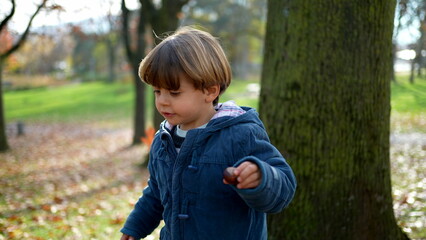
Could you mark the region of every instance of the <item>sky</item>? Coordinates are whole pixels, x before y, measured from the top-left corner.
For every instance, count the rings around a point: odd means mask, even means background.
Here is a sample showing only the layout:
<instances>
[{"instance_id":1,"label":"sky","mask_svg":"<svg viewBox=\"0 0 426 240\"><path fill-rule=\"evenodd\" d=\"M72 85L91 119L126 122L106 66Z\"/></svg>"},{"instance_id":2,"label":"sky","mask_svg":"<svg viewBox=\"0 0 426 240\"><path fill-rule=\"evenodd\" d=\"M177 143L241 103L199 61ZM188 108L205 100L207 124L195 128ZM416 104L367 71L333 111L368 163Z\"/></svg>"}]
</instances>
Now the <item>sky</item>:
<instances>
[{"instance_id":1,"label":"sky","mask_svg":"<svg viewBox=\"0 0 426 240\"><path fill-rule=\"evenodd\" d=\"M397 41L400 45L405 46L409 44L411 44L417 40L419 36L419 32L413 27L414 28L405 29L400 32L397 38Z\"/></svg>"},{"instance_id":2,"label":"sky","mask_svg":"<svg viewBox=\"0 0 426 240\"><path fill-rule=\"evenodd\" d=\"M32 27L37 27L62 24L72 22L77 22L86 19L102 17L111 9L112 14L118 14L120 11L120 7L121 1L117 0L49 0L48 4L54 3L63 7L64 11L56 11L48 13L45 11L39 13L33 21ZM37 4L41 3L41 0L16 0L16 11L10 23L9 27L19 32L25 31L24 30L31 14L34 13ZM0 19L3 19L5 15L10 11L12 5L9 0L0 0ZM126 0L127 7L131 9L135 9L139 7L137 0Z\"/></svg>"}]
</instances>

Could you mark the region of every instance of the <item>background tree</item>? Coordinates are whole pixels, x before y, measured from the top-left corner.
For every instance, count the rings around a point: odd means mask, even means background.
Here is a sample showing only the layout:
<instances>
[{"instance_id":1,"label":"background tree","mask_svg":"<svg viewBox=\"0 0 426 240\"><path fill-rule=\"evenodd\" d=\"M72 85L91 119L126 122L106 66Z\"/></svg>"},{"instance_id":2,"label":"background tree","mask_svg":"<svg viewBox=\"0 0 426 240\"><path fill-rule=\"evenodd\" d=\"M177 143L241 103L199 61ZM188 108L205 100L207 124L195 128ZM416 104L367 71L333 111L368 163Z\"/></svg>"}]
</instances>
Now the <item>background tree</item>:
<instances>
[{"instance_id":1,"label":"background tree","mask_svg":"<svg viewBox=\"0 0 426 240\"><path fill-rule=\"evenodd\" d=\"M321 0L315 1L295 1L269 0L260 104L260 114L270 135L271 140L284 154L294 169L298 182L298 189L291 205L283 213L269 216L269 231L271 240L280 239L408 239L398 227L394 216L391 192L389 148L390 118L390 94L392 35L395 5L395 1L354 1L350 0L336 1Z\"/></svg>"},{"instance_id":2,"label":"background tree","mask_svg":"<svg viewBox=\"0 0 426 240\"><path fill-rule=\"evenodd\" d=\"M62 60L65 54L64 53L65 51L63 42L59 41L61 37L61 33L56 32L56 36L47 34L39 33L30 33L27 40L19 50L18 52L14 53L14 55L20 63L20 68L15 69L15 73L20 73L29 75L34 74L47 74L55 71L56 67L56 63ZM40 61L41 58L44 61Z\"/></svg>"},{"instance_id":3,"label":"background tree","mask_svg":"<svg viewBox=\"0 0 426 240\"><path fill-rule=\"evenodd\" d=\"M9 149L9 146L7 141L5 120L4 111L2 83L2 76L4 64L7 58L13 53L20 48L25 41L29 33L32 22L35 17L45 5L48 0L43 0L37 7L35 11L31 16L29 20L26 28L19 38L9 49L5 49L4 51L0 52L0 151L5 151ZM10 0L12 5L10 11L0 23L0 32L6 31L8 22L12 19L13 15L15 14L16 4L14 0Z\"/></svg>"},{"instance_id":4,"label":"background tree","mask_svg":"<svg viewBox=\"0 0 426 240\"><path fill-rule=\"evenodd\" d=\"M84 19L83 21L68 24L70 30L70 34L73 38L74 45L72 48L72 61L71 65L73 69L74 76L84 80L98 80L103 79L107 82L112 83L117 77L119 63L123 63L122 48L119 48L120 35L119 33L121 29L119 22L120 17L112 15L112 3L109 2L110 6L104 16L97 18Z\"/></svg>"},{"instance_id":5,"label":"background tree","mask_svg":"<svg viewBox=\"0 0 426 240\"><path fill-rule=\"evenodd\" d=\"M206 28L215 36L219 37L232 66L233 74L235 77L244 79L260 72L261 59L264 33L264 26L266 19L266 0L247 0L243 1L225 0L221 1L207 0L197 0L190 3L185 12L186 14L184 21L184 25L200 25Z\"/></svg>"},{"instance_id":6,"label":"background tree","mask_svg":"<svg viewBox=\"0 0 426 240\"><path fill-rule=\"evenodd\" d=\"M105 43L108 51L108 63L109 67L108 82L112 82L115 81L116 75L116 58L117 54L116 50L120 39L119 38L119 32L118 19L112 15L110 10L107 15L106 17L108 22L107 27L109 29L106 29L105 34L102 39Z\"/></svg>"},{"instance_id":7,"label":"background tree","mask_svg":"<svg viewBox=\"0 0 426 240\"><path fill-rule=\"evenodd\" d=\"M115 81L117 77L117 71L118 63L122 59L118 59L121 57L119 50L122 50L119 46L120 40L121 22L120 24L121 17L113 14L113 10L114 0L101 1L99 8L102 8L102 5L108 6L107 10L104 16L99 19L93 19L90 21L94 32L96 35L97 42L101 43L96 46L95 52L97 56L103 56L98 59L97 68L101 69L99 70L96 75L100 75L106 68L107 72L106 81L110 83Z\"/></svg>"},{"instance_id":8,"label":"background tree","mask_svg":"<svg viewBox=\"0 0 426 240\"><path fill-rule=\"evenodd\" d=\"M422 71L425 67L426 64L424 51L426 50L426 2L423 0L398 0L396 12L396 21L394 33L394 38L396 39L400 33L404 30L411 32L411 29L417 29L417 36L410 36L414 39L412 43L407 46L409 48L415 50L415 57L411 60L410 83L414 83L415 75L422 76Z\"/></svg>"},{"instance_id":9,"label":"background tree","mask_svg":"<svg viewBox=\"0 0 426 240\"><path fill-rule=\"evenodd\" d=\"M134 122L133 144L140 143L145 129L146 122L145 115L146 109L145 90L145 86L139 78L138 73L139 64L151 46L150 41L154 39L155 34L161 35L166 32L174 31L178 26L179 18L181 15L182 6L186 4L189 0L164 0L160 1L148 0L139 0L141 6L137 13L137 16L132 18L131 13L127 7L124 0L122 0L122 26L123 36L127 57L130 64L135 87ZM163 118L154 110L154 126L157 127ZM132 19L137 20L132 22Z\"/></svg>"},{"instance_id":10,"label":"background tree","mask_svg":"<svg viewBox=\"0 0 426 240\"><path fill-rule=\"evenodd\" d=\"M75 25L77 26L72 26L72 35L74 39L75 45L73 49L72 57L72 61L73 71L76 76L81 76L86 75L85 77L92 75L95 71L95 67L96 63L95 57L93 55L94 50L98 41L96 34L92 33L87 33L82 30L82 27Z\"/></svg>"},{"instance_id":11,"label":"background tree","mask_svg":"<svg viewBox=\"0 0 426 240\"><path fill-rule=\"evenodd\" d=\"M416 53L416 57L412 60L411 65L410 77L409 79L410 83L414 83L415 71L417 67L417 75L420 76L422 75L422 70L425 66L424 61L424 56L423 52L426 48L425 49L426 43L426 6L426 1L422 0L418 1L411 0L415 3L410 3L415 6L414 14L413 18L419 22L418 32L419 36L413 47Z\"/></svg>"}]
</instances>

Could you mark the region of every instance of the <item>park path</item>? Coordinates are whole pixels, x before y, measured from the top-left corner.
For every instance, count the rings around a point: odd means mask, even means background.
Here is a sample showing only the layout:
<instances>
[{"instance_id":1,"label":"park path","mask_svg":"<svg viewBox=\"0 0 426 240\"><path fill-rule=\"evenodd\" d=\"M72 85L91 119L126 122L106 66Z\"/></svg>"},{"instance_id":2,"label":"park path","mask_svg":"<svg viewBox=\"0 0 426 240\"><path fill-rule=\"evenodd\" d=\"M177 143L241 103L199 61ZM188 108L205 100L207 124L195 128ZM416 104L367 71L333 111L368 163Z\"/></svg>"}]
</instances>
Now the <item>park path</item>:
<instances>
[{"instance_id":1,"label":"park path","mask_svg":"<svg viewBox=\"0 0 426 240\"><path fill-rule=\"evenodd\" d=\"M426 133L414 132L410 132L412 133L392 133L390 137L391 144L400 144L419 145L426 146Z\"/></svg>"}]
</instances>

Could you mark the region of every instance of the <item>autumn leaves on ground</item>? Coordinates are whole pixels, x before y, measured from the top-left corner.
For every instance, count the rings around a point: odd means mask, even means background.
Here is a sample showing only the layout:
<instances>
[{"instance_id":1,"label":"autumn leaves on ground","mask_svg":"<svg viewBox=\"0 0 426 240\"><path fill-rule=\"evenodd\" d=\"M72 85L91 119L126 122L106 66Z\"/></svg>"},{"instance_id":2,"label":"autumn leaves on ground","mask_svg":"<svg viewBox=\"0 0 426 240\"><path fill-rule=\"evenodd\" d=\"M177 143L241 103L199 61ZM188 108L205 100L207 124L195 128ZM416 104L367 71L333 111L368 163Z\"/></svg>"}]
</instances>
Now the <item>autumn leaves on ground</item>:
<instances>
[{"instance_id":1,"label":"autumn leaves on ground","mask_svg":"<svg viewBox=\"0 0 426 240\"><path fill-rule=\"evenodd\" d=\"M12 150L1 155L2 166L0 170L0 239L119 239L119 230L145 184L148 177L147 170L139 167L147 148L143 146L128 147L131 137L131 128L124 126L111 126L100 124L77 124L73 123L51 124L41 124L33 123L25 126L25 135L17 136L16 126L10 125L8 130ZM415 227L422 218L422 212L426 208L421 202L422 188L419 184L424 184L424 180L417 181L423 174L421 169L426 169L425 163L420 160L424 155L423 145L407 145L403 142L398 142L399 138L394 136L392 154L394 161L394 174L402 184L397 187L395 196L396 212L400 219L400 224L407 230ZM154 233L149 239L156 239L159 233Z\"/></svg>"},{"instance_id":2,"label":"autumn leaves on ground","mask_svg":"<svg viewBox=\"0 0 426 240\"><path fill-rule=\"evenodd\" d=\"M28 239L33 240L66 239L119 239L121 235L119 231L146 183L148 171L140 166L148 149L144 145L130 146L132 137L131 120L131 86L123 84L84 83L52 88L43 88L6 92L5 99L7 115L12 118L8 120L7 130L8 140L12 150L0 154L0 239ZM399 225L414 239L426 239L426 174L426 114L426 81L420 80L414 85L404 84L401 79L399 84L393 84L392 101L391 152L393 193L395 214ZM257 99L249 97L248 82L235 81L222 100L237 99L237 103L244 105L250 104L257 105ZM24 127L24 135L18 136L17 127L17 119L23 119ZM158 239L158 230L145 239L151 240Z\"/></svg>"},{"instance_id":3,"label":"autumn leaves on ground","mask_svg":"<svg viewBox=\"0 0 426 240\"><path fill-rule=\"evenodd\" d=\"M0 185L1 190L0 201L0 239L119 239L119 230L146 182L148 175L146 170L138 167L146 149L142 146L129 147L131 132L129 128L122 128L112 129L94 125L66 124L28 124L25 128L25 135L17 137L12 125L9 129L10 143L12 150L1 156Z\"/></svg>"}]
</instances>

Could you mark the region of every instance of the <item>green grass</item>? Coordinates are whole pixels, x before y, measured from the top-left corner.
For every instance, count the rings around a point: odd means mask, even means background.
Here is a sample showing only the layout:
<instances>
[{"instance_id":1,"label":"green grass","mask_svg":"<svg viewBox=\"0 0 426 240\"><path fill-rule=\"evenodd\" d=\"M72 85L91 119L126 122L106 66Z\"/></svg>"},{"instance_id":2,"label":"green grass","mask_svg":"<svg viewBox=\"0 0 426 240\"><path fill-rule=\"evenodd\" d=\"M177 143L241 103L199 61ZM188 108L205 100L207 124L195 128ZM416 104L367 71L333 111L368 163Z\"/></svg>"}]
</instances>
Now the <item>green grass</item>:
<instances>
[{"instance_id":1,"label":"green grass","mask_svg":"<svg viewBox=\"0 0 426 240\"><path fill-rule=\"evenodd\" d=\"M247 87L250 84L254 84L258 83L258 81L252 80L248 80L234 79L228 89L225 92L220 98L220 102L226 102L224 101L234 100L238 105L242 106L246 106L258 109L258 98L253 94L249 94Z\"/></svg>"},{"instance_id":2,"label":"green grass","mask_svg":"<svg viewBox=\"0 0 426 240\"><path fill-rule=\"evenodd\" d=\"M133 113L133 102L134 96L133 85L128 83L119 83L109 84L98 82L85 83L51 88L47 87L27 90L5 92L4 96L6 120L9 121L24 120L45 121L61 121L65 122L90 120L102 118L113 119L120 119L129 118ZM407 76L399 76L396 83L392 83L392 97L391 102L393 115L412 115L417 116L426 112L426 79L416 79L415 84L409 84ZM237 104L257 108L258 106L258 98L254 95L248 93L247 86L252 83L256 83L256 81L245 81L236 79L231 85L220 99L221 102L231 100L235 100ZM149 87L147 91L151 92Z\"/></svg>"},{"instance_id":3,"label":"green grass","mask_svg":"<svg viewBox=\"0 0 426 240\"><path fill-rule=\"evenodd\" d=\"M410 114L415 115L424 114L426 111L426 79L419 78L415 79L415 84L410 84L408 80L408 76L398 76L396 82L397 83L392 83L391 90L392 97L391 101L392 111L394 113Z\"/></svg>"},{"instance_id":4,"label":"green grass","mask_svg":"<svg viewBox=\"0 0 426 240\"><path fill-rule=\"evenodd\" d=\"M65 122L77 120L88 120L96 118L125 118L131 116L131 108L133 104L133 86L130 84L122 84L118 83L112 84L108 84L96 82L77 84L51 88L41 88L26 90L5 92L4 96L5 106L5 112L7 121L22 120L49 121L61 121Z\"/></svg>"},{"instance_id":5,"label":"green grass","mask_svg":"<svg viewBox=\"0 0 426 240\"><path fill-rule=\"evenodd\" d=\"M48 87L15 91L7 91L4 95L6 121L12 121L25 120L45 122L49 122L53 121L58 122L85 121L108 119L116 120L129 118L132 116L134 96L133 85L128 83L120 83L108 84L100 82L85 83L48 88ZM243 97L246 90L246 85L252 82L236 80L220 99L221 101L234 100L241 105L257 107L257 98L252 98ZM147 98L150 105L153 105L152 101L151 88L147 87Z\"/></svg>"},{"instance_id":6,"label":"green grass","mask_svg":"<svg viewBox=\"0 0 426 240\"><path fill-rule=\"evenodd\" d=\"M392 82L391 87L391 130L394 132L418 132L425 133L426 131L426 92L426 79L416 78L413 84L409 83L409 77L405 75L401 75L396 77L396 82Z\"/></svg>"}]
</instances>

